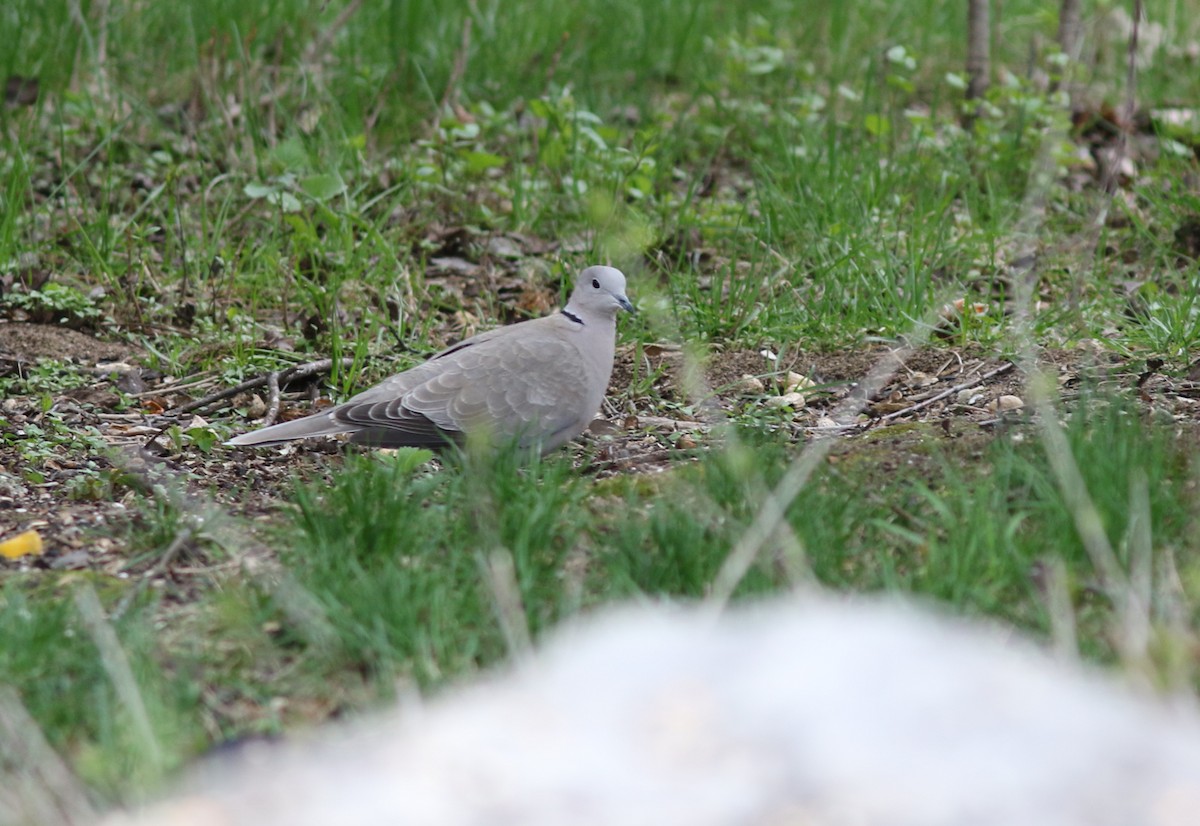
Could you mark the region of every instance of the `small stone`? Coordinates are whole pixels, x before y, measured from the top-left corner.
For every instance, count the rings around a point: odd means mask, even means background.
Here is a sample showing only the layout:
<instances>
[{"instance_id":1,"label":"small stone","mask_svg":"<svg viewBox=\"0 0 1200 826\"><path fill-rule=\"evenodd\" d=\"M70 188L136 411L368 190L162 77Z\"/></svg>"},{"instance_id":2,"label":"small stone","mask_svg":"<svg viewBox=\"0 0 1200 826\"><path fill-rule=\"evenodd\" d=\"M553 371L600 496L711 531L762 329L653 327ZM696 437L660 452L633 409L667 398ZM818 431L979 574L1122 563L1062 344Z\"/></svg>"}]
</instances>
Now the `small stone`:
<instances>
[{"instance_id":1,"label":"small stone","mask_svg":"<svg viewBox=\"0 0 1200 826\"><path fill-rule=\"evenodd\" d=\"M805 398L802 394L795 392L790 392L780 396L769 397L766 401L767 406L773 408L782 408L786 407L795 410L805 407Z\"/></svg>"},{"instance_id":2,"label":"small stone","mask_svg":"<svg viewBox=\"0 0 1200 826\"><path fill-rule=\"evenodd\" d=\"M606 419L596 418L589 424L588 431L594 435L603 436L613 436L617 435L621 432L621 428L614 423Z\"/></svg>"},{"instance_id":3,"label":"small stone","mask_svg":"<svg viewBox=\"0 0 1200 826\"><path fill-rule=\"evenodd\" d=\"M921 388L936 384L939 380L937 377L931 376L921 371L914 371L908 378L906 383L910 387L917 388Z\"/></svg>"},{"instance_id":4,"label":"small stone","mask_svg":"<svg viewBox=\"0 0 1200 826\"><path fill-rule=\"evenodd\" d=\"M1020 397L1013 395L1003 395L988 403L986 409L992 413L1012 411L1020 409L1024 407L1024 402Z\"/></svg>"},{"instance_id":5,"label":"small stone","mask_svg":"<svg viewBox=\"0 0 1200 826\"><path fill-rule=\"evenodd\" d=\"M840 426L839 423L830 417L826 416L823 416L817 419L816 426L819 428L836 428Z\"/></svg>"},{"instance_id":6,"label":"small stone","mask_svg":"<svg viewBox=\"0 0 1200 826\"><path fill-rule=\"evenodd\" d=\"M93 366L92 371L95 375L106 376L116 374L121 375L140 372L140 368L124 362L118 361L112 362L99 362Z\"/></svg>"},{"instance_id":7,"label":"small stone","mask_svg":"<svg viewBox=\"0 0 1200 826\"><path fill-rule=\"evenodd\" d=\"M256 419L263 418L267 412L267 404L259 394L250 394L247 409L247 415L252 419Z\"/></svg>"},{"instance_id":8,"label":"small stone","mask_svg":"<svg viewBox=\"0 0 1200 826\"><path fill-rule=\"evenodd\" d=\"M745 373L741 378L737 386L738 391L743 395L761 395L765 390L765 386L761 379Z\"/></svg>"},{"instance_id":9,"label":"small stone","mask_svg":"<svg viewBox=\"0 0 1200 826\"><path fill-rule=\"evenodd\" d=\"M524 253L518 245L512 239L505 236L494 236L487 241L486 246L488 253L495 257L511 259L519 259L524 257Z\"/></svg>"},{"instance_id":10,"label":"small stone","mask_svg":"<svg viewBox=\"0 0 1200 826\"><path fill-rule=\"evenodd\" d=\"M955 399L957 404L971 406L977 405L981 397L981 392L979 388L966 388L957 393Z\"/></svg>"},{"instance_id":11,"label":"small stone","mask_svg":"<svg viewBox=\"0 0 1200 826\"><path fill-rule=\"evenodd\" d=\"M786 373L784 388L786 393L790 393L796 391L801 391L815 386L815 382L809 377L790 371Z\"/></svg>"}]
</instances>

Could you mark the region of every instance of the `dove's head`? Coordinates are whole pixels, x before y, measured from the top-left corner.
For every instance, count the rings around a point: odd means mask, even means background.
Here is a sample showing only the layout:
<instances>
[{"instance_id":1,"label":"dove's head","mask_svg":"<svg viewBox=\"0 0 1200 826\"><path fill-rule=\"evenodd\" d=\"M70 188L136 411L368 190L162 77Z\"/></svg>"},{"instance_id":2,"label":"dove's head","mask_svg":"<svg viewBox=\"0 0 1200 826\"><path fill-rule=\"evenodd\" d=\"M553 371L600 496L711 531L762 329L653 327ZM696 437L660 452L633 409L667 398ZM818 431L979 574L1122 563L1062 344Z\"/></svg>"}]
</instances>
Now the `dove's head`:
<instances>
[{"instance_id":1,"label":"dove's head","mask_svg":"<svg viewBox=\"0 0 1200 826\"><path fill-rule=\"evenodd\" d=\"M579 314L614 318L618 310L635 312L633 306L625 294L626 280L622 271L606 266L593 266L587 268L580 273L573 292L567 306L568 310Z\"/></svg>"}]
</instances>

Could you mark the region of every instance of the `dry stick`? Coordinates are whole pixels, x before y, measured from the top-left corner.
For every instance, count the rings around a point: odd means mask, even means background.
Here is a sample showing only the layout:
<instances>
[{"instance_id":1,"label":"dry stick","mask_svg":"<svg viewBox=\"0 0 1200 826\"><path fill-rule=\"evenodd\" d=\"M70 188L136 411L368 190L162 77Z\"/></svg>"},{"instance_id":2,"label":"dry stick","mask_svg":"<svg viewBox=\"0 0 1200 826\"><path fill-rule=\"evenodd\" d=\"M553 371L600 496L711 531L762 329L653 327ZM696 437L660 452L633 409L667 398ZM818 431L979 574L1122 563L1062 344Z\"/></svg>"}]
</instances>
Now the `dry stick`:
<instances>
[{"instance_id":1,"label":"dry stick","mask_svg":"<svg viewBox=\"0 0 1200 826\"><path fill-rule=\"evenodd\" d=\"M337 33L343 28L362 5L363 0L351 0L325 30L313 41L305 52L304 57L304 63L312 63L328 49Z\"/></svg>"},{"instance_id":2,"label":"dry stick","mask_svg":"<svg viewBox=\"0 0 1200 826\"><path fill-rule=\"evenodd\" d=\"M533 645L519 586L512 551L503 546L499 546L490 551L478 553L478 561L491 595L496 616L501 628L509 654L515 659L526 657L532 651Z\"/></svg>"},{"instance_id":3,"label":"dry stick","mask_svg":"<svg viewBox=\"0 0 1200 826\"><path fill-rule=\"evenodd\" d=\"M1072 660L1078 656L1078 644L1077 627L1069 587L1069 578L1065 562L1058 556L1047 561L1043 569L1044 594L1050 619L1052 647L1057 657L1064 660Z\"/></svg>"},{"instance_id":4,"label":"dry stick","mask_svg":"<svg viewBox=\"0 0 1200 826\"><path fill-rule=\"evenodd\" d=\"M1008 362L974 379L954 386L931 397L904 409L879 417L879 421L889 421L893 419L909 415L933 404L942 399L974 386L1009 371L1014 367L1014 363Z\"/></svg>"},{"instance_id":5,"label":"dry stick","mask_svg":"<svg viewBox=\"0 0 1200 826\"><path fill-rule=\"evenodd\" d=\"M1103 589L1114 602L1121 626L1113 636L1120 655L1127 665L1146 663L1145 649L1137 647L1136 636L1128 630L1148 623L1148 608L1137 595L1121 567L1104 528L1100 514L1086 487L1051 398L1052 381L1039 370L1036 363L1036 347L1031 329L1031 313L1037 262L1036 232L1044 222L1047 193L1054 179L1054 147L1065 138L1064 130L1056 129L1045 134L1036 158L1016 234L1022 246L1013 260L1027 262L1014 280L1014 331L1044 449L1057 485L1070 511L1078 533ZM1113 191L1107 186L1095 227L1101 226ZM1137 17L1131 41L1130 62L1134 60L1137 35ZM1141 1L1135 0L1135 9L1140 16ZM1130 87L1126 98L1132 101L1133 91ZM1119 154L1125 149L1123 141L1118 144ZM1099 235L1096 231L1092 243L1098 242ZM1132 66L1129 71L1130 82L1134 77Z\"/></svg>"},{"instance_id":6,"label":"dry stick","mask_svg":"<svg viewBox=\"0 0 1200 826\"><path fill-rule=\"evenodd\" d=\"M678 380L685 396L698 405L715 395L705 378L700 356L693 347L683 346L682 351L682 363ZM784 547L785 558L792 570L807 569L807 556L804 545L788 523L779 524L774 534ZM733 427L724 427L724 450L730 454L740 450L744 451ZM723 413L717 408L711 411L716 421L712 432L717 432L725 422ZM666 322L672 326L672 335L666 337L678 340L684 339L672 320ZM677 455L679 451L663 451L654 455L654 459ZM661 318L668 318L665 313L651 314L652 326ZM759 477L752 480L757 488L766 488L765 483ZM741 464L748 468L754 468L753 459ZM642 460L633 460L630 464L641 464ZM608 466L617 466L616 461ZM771 536L763 539L764 544Z\"/></svg>"},{"instance_id":7,"label":"dry stick","mask_svg":"<svg viewBox=\"0 0 1200 826\"><path fill-rule=\"evenodd\" d=\"M118 697L130 715L134 731L141 741L142 746L154 767L159 770L163 765L162 751L154 732L144 701L128 657L111 625L107 619L94 589L89 584L76 589L75 601L85 626L99 651L101 662Z\"/></svg>"},{"instance_id":8,"label":"dry stick","mask_svg":"<svg viewBox=\"0 0 1200 826\"><path fill-rule=\"evenodd\" d=\"M337 33L343 28L362 5L363 0L351 0L328 27L315 38L303 54L301 61L305 65L315 63L331 45ZM259 106L271 106L289 92L296 81L297 76L293 75L259 97ZM243 94L239 99L246 99Z\"/></svg>"},{"instance_id":9,"label":"dry stick","mask_svg":"<svg viewBox=\"0 0 1200 826\"><path fill-rule=\"evenodd\" d=\"M172 415L184 415L231 397L239 393L265 384L278 388L278 384L308 377L329 369L333 363L332 358L304 364L282 371L274 371L243 382L231 388L224 389L171 411ZM171 427L170 421L145 439L144 446L149 447ZM340 362L342 366L352 366L353 360L349 358L343 358ZM277 405L274 414L279 414ZM273 402L278 400L272 395Z\"/></svg>"},{"instance_id":10,"label":"dry stick","mask_svg":"<svg viewBox=\"0 0 1200 826\"><path fill-rule=\"evenodd\" d=\"M1129 560L1129 581L1131 594L1146 611L1134 611L1127 614L1121 630L1124 636L1123 647L1142 656L1147 655L1152 631L1149 609L1153 596L1153 548L1152 519L1147 476L1145 469L1138 467L1130 479L1129 498L1129 521L1126 534L1127 551ZM1152 663L1145 658L1141 664L1149 675Z\"/></svg>"},{"instance_id":11,"label":"dry stick","mask_svg":"<svg viewBox=\"0 0 1200 826\"><path fill-rule=\"evenodd\" d=\"M1117 137L1116 144L1107 164L1102 163L1101 174L1102 190L1105 196L1092 227L1093 239L1091 245L1093 249L1097 246L1100 233L1106 224L1122 163L1126 156L1128 147L1128 132L1132 125L1136 106L1137 48L1140 30L1140 22L1143 12L1142 0L1134 0L1134 13L1127 55L1126 93L1117 122ZM1103 162L1103 154L1099 157Z\"/></svg>"},{"instance_id":12,"label":"dry stick","mask_svg":"<svg viewBox=\"0 0 1200 826\"><path fill-rule=\"evenodd\" d=\"M279 374L276 370L267 375L267 384L269 396L268 409L265 417L263 421L263 426L269 426L275 423L279 413L281 404L281 394Z\"/></svg>"},{"instance_id":13,"label":"dry stick","mask_svg":"<svg viewBox=\"0 0 1200 826\"><path fill-rule=\"evenodd\" d=\"M446 111L456 99L459 85L465 75L469 54L473 18L467 14L464 21L459 50L456 53L451 73L434 119L440 119Z\"/></svg>"},{"instance_id":14,"label":"dry stick","mask_svg":"<svg viewBox=\"0 0 1200 826\"><path fill-rule=\"evenodd\" d=\"M558 70L565 48L570 36L569 31L564 31L561 36L560 41L552 57L546 73L545 84L546 94L549 95L549 88Z\"/></svg>"},{"instance_id":15,"label":"dry stick","mask_svg":"<svg viewBox=\"0 0 1200 826\"><path fill-rule=\"evenodd\" d=\"M215 371L209 371L212 375L194 374L205 376L185 383L172 384L167 386L163 386L137 393L129 394L134 398L140 399L176 393L202 386L211 384L218 379Z\"/></svg>"},{"instance_id":16,"label":"dry stick","mask_svg":"<svg viewBox=\"0 0 1200 826\"><path fill-rule=\"evenodd\" d=\"M1060 7L1060 13L1057 37L1061 51L1072 60L1077 59L1080 41L1080 15L1079 0L1062 0Z\"/></svg>"},{"instance_id":17,"label":"dry stick","mask_svg":"<svg viewBox=\"0 0 1200 826\"><path fill-rule=\"evenodd\" d=\"M96 44L96 62L103 77L106 93L109 92L107 66L108 58L109 12L110 0L101 0L93 5L94 12L99 22Z\"/></svg>"},{"instance_id":18,"label":"dry stick","mask_svg":"<svg viewBox=\"0 0 1200 826\"><path fill-rule=\"evenodd\" d=\"M153 580L164 573L168 567L175 559L183 548L196 534L189 528L183 528L175 537L172 542L153 567L144 574L122 599L112 613L112 619L116 620L122 617L134 600L145 588Z\"/></svg>"},{"instance_id":19,"label":"dry stick","mask_svg":"<svg viewBox=\"0 0 1200 826\"><path fill-rule=\"evenodd\" d=\"M514 660L525 657L532 651L532 637L518 579L515 559L512 550L505 546L500 533L498 512L503 506L487 482L488 477L495 472L495 467L478 465L482 455L476 449L481 445L468 443L466 464L468 493L475 506L471 513L471 523L479 540L476 557L481 574L488 587L494 613L502 631L508 653Z\"/></svg>"},{"instance_id":20,"label":"dry stick","mask_svg":"<svg viewBox=\"0 0 1200 826\"><path fill-rule=\"evenodd\" d=\"M763 547L778 530L788 527L785 518L787 509L805 486L815 469L833 447L835 439L824 439L811 442L792 463L774 489L768 494L750 526L727 557L715 579L708 600L708 608L719 613L728 602L737 586L753 564ZM854 393L843 400L834 414L835 420L854 416L891 378L903 363L903 358L924 342L932 325L920 325L908 345L892 351L872 368Z\"/></svg>"},{"instance_id":21,"label":"dry stick","mask_svg":"<svg viewBox=\"0 0 1200 826\"><path fill-rule=\"evenodd\" d=\"M988 90L990 83L990 39L989 0L968 0L968 35L966 69L968 74L967 100L972 101L981 98ZM968 121L973 121L974 113L968 116Z\"/></svg>"},{"instance_id":22,"label":"dry stick","mask_svg":"<svg viewBox=\"0 0 1200 826\"><path fill-rule=\"evenodd\" d=\"M1156 612L1168 632L1168 639L1176 645L1194 646L1196 636L1191 627L1191 609L1172 549L1167 545L1160 549L1155 579L1158 602ZM1175 656L1165 658L1163 681L1166 691L1176 696L1181 696L1194 691L1191 658Z\"/></svg>"},{"instance_id":23,"label":"dry stick","mask_svg":"<svg viewBox=\"0 0 1200 826\"><path fill-rule=\"evenodd\" d=\"M83 786L48 742L38 724L29 714L16 691L7 685L0 685L0 768L0 821L20 823L55 824L70 826L95 823L98 817L90 802Z\"/></svg>"},{"instance_id":24,"label":"dry stick","mask_svg":"<svg viewBox=\"0 0 1200 826\"><path fill-rule=\"evenodd\" d=\"M855 422L836 426L802 427L805 432L832 434L857 430L866 430L878 425L879 422L888 421L914 413L962 390L970 388L1013 369L1015 365L1010 362L968 381L963 382L914 404L864 423Z\"/></svg>"},{"instance_id":25,"label":"dry stick","mask_svg":"<svg viewBox=\"0 0 1200 826\"><path fill-rule=\"evenodd\" d=\"M257 376L232 387L221 390L177 408L174 412L181 414L195 411L232 397L242 392L269 384L273 375L276 381L282 384L309 377L330 370L334 363L334 359L322 359L283 370ZM340 366L348 367L353 365L353 358L341 358Z\"/></svg>"}]
</instances>

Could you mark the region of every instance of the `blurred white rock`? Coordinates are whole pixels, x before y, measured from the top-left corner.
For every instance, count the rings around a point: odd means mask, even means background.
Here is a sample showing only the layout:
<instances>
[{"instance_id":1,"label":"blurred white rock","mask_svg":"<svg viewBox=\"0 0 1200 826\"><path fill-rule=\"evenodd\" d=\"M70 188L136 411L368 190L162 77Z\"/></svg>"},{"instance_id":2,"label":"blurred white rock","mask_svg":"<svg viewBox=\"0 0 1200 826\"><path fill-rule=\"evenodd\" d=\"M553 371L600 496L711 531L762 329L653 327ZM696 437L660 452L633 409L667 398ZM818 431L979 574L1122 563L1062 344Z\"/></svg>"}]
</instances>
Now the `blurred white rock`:
<instances>
[{"instance_id":1,"label":"blurred white rock","mask_svg":"<svg viewBox=\"0 0 1200 826\"><path fill-rule=\"evenodd\" d=\"M790 824L809 826L1187 826L1200 822L1200 719L1193 710L1129 692L1117 679L1059 663L1014 637L897 604L812 596L737 610L718 620L698 610L663 606L622 610L560 631L544 649L513 671L405 711L368 719L308 742L252 748L196 777L177 796L138 813L111 815L105 824L304 826L409 824L474 825Z\"/></svg>"}]
</instances>

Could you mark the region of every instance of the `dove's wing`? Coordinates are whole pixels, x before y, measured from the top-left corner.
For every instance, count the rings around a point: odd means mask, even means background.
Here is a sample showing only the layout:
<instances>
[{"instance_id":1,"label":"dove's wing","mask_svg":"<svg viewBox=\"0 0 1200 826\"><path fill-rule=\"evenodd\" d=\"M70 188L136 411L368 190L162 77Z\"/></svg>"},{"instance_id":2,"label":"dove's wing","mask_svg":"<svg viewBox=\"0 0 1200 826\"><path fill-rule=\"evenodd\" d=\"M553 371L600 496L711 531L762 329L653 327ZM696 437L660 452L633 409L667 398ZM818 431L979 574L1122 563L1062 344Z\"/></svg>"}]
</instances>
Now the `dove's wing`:
<instances>
[{"instance_id":1,"label":"dove's wing","mask_svg":"<svg viewBox=\"0 0 1200 826\"><path fill-rule=\"evenodd\" d=\"M352 441L379 446L415 445L434 446L450 441L460 441L466 433L476 432L498 440L517 439L522 446L540 444L549 451L581 432L598 409L609 375L591 367L597 360L612 363L612 341L608 342L608 359L588 359L580 348L590 346L589 338L569 329L570 322L553 317L503 328L506 334L453 350L399 377L391 387L384 385L350 401L331 412L335 422L353 427Z\"/></svg>"}]
</instances>

